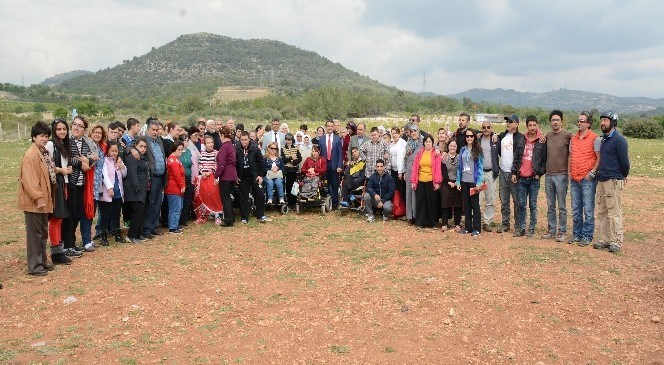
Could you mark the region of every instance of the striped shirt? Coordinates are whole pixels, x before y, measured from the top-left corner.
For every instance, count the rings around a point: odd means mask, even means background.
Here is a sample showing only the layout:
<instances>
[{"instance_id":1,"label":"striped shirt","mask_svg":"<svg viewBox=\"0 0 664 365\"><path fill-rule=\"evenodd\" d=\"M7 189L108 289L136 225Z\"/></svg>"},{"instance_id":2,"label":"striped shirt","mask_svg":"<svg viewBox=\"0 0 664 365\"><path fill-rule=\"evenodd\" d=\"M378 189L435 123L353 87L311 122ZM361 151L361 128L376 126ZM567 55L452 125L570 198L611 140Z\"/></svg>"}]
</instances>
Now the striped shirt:
<instances>
[{"instance_id":1,"label":"striped shirt","mask_svg":"<svg viewBox=\"0 0 664 365\"><path fill-rule=\"evenodd\" d=\"M382 140L374 143L370 140L365 141L360 147L360 158L366 162L366 176L367 178L371 177L375 170L376 161L383 158L385 170L388 171L391 169L391 158L389 145Z\"/></svg>"},{"instance_id":2,"label":"striped shirt","mask_svg":"<svg viewBox=\"0 0 664 365\"><path fill-rule=\"evenodd\" d=\"M201 174L204 172L211 172L213 175L216 170L217 165L216 160L216 156L218 151L214 150L210 152L206 151L202 151L199 160L199 169Z\"/></svg>"}]
</instances>

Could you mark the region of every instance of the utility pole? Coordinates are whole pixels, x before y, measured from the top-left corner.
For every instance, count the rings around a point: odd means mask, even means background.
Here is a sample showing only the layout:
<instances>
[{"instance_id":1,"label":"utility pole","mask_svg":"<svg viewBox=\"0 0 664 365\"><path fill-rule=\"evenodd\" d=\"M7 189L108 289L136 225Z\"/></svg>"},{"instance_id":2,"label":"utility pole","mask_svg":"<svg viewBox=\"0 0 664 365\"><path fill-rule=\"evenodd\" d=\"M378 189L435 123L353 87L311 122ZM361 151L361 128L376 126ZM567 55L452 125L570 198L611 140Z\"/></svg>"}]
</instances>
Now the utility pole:
<instances>
[{"instance_id":1,"label":"utility pole","mask_svg":"<svg viewBox=\"0 0 664 365\"><path fill-rule=\"evenodd\" d=\"M21 81L21 85L24 87L25 86L24 81L24 75L22 71Z\"/></svg>"},{"instance_id":2,"label":"utility pole","mask_svg":"<svg viewBox=\"0 0 664 365\"><path fill-rule=\"evenodd\" d=\"M423 73L422 89L422 93L425 93L426 91L426 72Z\"/></svg>"}]
</instances>

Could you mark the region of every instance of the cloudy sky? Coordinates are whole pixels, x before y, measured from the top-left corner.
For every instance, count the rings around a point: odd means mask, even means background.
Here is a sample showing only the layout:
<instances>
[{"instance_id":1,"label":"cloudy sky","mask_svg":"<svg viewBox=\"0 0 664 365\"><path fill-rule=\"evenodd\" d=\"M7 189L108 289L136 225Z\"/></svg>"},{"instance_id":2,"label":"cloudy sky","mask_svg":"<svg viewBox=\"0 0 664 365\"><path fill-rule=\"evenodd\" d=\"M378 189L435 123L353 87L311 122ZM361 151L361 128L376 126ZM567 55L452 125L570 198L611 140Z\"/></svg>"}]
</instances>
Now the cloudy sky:
<instances>
[{"instance_id":1,"label":"cloudy sky","mask_svg":"<svg viewBox=\"0 0 664 365\"><path fill-rule=\"evenodd\" d=\"M623 96L664 97L664 9L659 1L596 0L547 2L520 0L401 1L387 0L260 0L172 1L164 0L0 0L0 47L2 51L0 81L21 84L21 73L27 86L52 75L77 69L93 71L109 67L163 45L186 33L207 32L243 39L261 38L278 40L319 54L350 69L389 85L412 91L428 91L443 94L457 93L472 88L510 88L522 91L544 92L564 87Z\"/></svg>"}]
</instances>

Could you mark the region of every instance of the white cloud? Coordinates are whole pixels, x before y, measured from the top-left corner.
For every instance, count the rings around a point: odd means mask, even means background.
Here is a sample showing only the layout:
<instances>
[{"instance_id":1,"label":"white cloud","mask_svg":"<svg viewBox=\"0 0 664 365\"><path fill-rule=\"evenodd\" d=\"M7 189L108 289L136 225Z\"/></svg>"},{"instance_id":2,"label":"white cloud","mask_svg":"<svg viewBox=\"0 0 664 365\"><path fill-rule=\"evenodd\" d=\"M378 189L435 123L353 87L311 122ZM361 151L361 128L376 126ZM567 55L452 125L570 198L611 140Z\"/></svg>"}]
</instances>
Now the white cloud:
<instances>
[{"instance_id":1,"label":"white cloud","mask_svg":"<svg viewBox=\"0 0 664 365\"><path fill-rule=\"evenodd\" d=\"M494 88L512 88L523 91L546 91L563 87L603 92L623 96L664 97L664 49L659 43L664 35L664 26L658 18L659 3L655 0L624 3L597 1L561 1L554 5L506 0L451 2L413 0L409 2L362 0L316 1L294 0L240 1L221 0L200 2L103 0L99 1L0 0L0 48L3 52L0 82L19 83L24 72L26 84L39 82L52 75L76 69L97 70L115 65L165 44L186 33L209 32L237 38L264 38L277 40L318 53L355 71L387 84L414 91L422 90L422 76L426 71L426 90L444 94L459 92L473 87Z\"/></svg>"}]
</instances>

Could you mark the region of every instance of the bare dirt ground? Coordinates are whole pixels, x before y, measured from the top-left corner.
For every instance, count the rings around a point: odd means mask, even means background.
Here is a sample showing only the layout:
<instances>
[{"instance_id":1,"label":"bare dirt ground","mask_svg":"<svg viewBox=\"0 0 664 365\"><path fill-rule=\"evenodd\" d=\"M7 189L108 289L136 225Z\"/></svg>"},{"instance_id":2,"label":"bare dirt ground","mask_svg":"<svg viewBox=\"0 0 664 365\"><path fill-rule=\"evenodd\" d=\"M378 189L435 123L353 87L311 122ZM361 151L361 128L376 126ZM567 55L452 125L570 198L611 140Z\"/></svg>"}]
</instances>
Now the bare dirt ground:
<instances>
[{"instance_id":1,"label":"bare dirt ground","mask_svg":"<svg viewBox=\"0 0 664 365\"><path fill-rule=\"evenodd\" d=\"M229 228L190 225L183 236L164 236L140 245L117 244L86 254L69 267L58 267L46 277L35 278L25 275L25 234L21 216L8 204L2 222L3 243L0 247L0 326L0 361L11 364L133 364L156 363L187 364L322 364L664 364L664 332L662 323L664 296L663 253L664 183L661 179L631 178L624 195L625 245L621 255L537 239L513 238L510 234L484 233L478 238L430 230L420 231L402 221L369 224L356 214L330 213L324 217L317 211L282 216L273 211L274 221L263 226L254 222ZM544 230L546 209L542 187L539 202L539 231Z\"/></svg>"}]
</instances>

